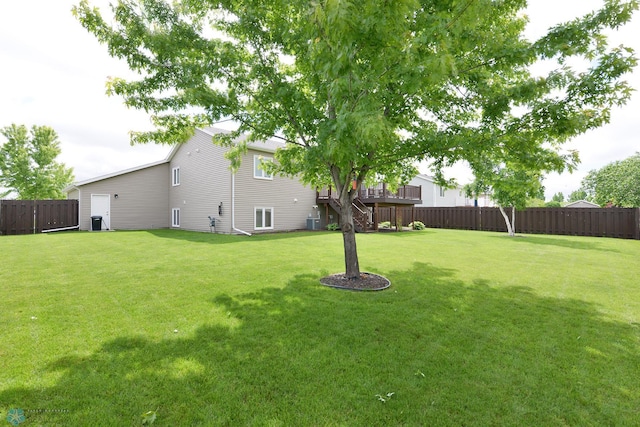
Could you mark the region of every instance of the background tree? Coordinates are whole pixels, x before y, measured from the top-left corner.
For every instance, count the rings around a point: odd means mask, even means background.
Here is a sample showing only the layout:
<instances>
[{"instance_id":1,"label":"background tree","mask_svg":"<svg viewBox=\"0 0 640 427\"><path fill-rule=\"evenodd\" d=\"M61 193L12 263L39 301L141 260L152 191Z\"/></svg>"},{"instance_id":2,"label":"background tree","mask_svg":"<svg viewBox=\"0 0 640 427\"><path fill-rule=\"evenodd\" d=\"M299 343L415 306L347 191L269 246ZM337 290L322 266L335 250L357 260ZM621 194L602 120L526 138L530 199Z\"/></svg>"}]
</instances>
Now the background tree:
<instances>
[{"instance_id":1,"label":"background tree","mask_svg":"<svg viewBox=\"0 0 640 427\"><path fill-rule=\"evenodd\" d=\"M474 205L477 206L478 199L483 195L489 194L490 189L489 186L483 183L476 179L470 183L464 185L463 188L466 197L474 199Z\"/></svg>"},{"instance_id":2,"label":"background tree","mask_svg":"<svg viewBox=\"0 0 640 427\"><path fill-rule=\"evenodd\" d=\"M532 208L545 207L545 203L546 204L544 200L536 197L537 198L529 199L526 206L528 208Z\"/></svg>"},{"instance_id":3,"label":"background tree","mask_svg":"<svg viewBox=\"0 0 640 427\"><path fill-rule=\"evenodd\" d=\"M560 203L560 204L564 202L564 194L561 192L556 192L552 197L551 201L554 201Z\"/></svg>"},{"instance_id":4,"label":"background tree","mask_svg":"<svg viewBox=\"0 0 640 427\"><path fill-rule=\"evenodd\" d=\"M573 167L574 162L552 151L548 151L545 156L540 156L540 167L536 169L530 166L514 163L492 165L488 161L483 169L476 168L476 180L467 188L486 190L499 209L505 221L509 236L515 236L516 230L516 210L523 209L528 206L530 201L539 197L543 187L541 183L542 173L549 170L562 170L566 166ZM510 208L510 216L506 211Z\"/></svg>"},{"instance_id":5,"label":"background tree","mask_svg":"<svg viewBox=\"0 0 640 427\"><path fill-rule=\"evenodd\" d=\"M52 128L45 126L33 126L29 132L24 125L13 124L0 130L0 133L7 139L0 148L0 185L8 190L0 195L3 199L14 192L18 199L64 199L63 189L73 181L73 170L54 160L61 153L60 144L57 134Z\"/></svg>"},{"instance_id":6,"label":"background tree","mask_svg":"<svg viewBox=\"0 0 640 427\"><path fill-rule=\"evenodd\" d=\"M582 189L593 201L601 206L609 204L620 207L640 207L640 152L624 160L611 163L598 170L593 170L582 180Z\"/></svg>"},{"instance_id":7,"label":"background tree","mask_svg":"<svg viewBox=\"0 0 640 427\"><path fill-rule=\"evenodd\" d=\"M516 229L516 210L524 209L527 205L528 200L535 197L539 192L541 185L541 174L537 171L532 171L524 169L513 169L503 168L496 172L498 173L492 187L492 198L497 204L506 224L508 234L515 237ZM511 208L511 216L510 218L505 210L506 206Z\"/></svg>"},{"instance_id":8,"label":"background tree","mask_svg":"<svg viewBox=\"0 0 640 427\"><path fill-rule=\"evenodd\" d=\"M542 184L540 187L539 193L532 198L528 199L527 202L526 207L528 208L539 207L544 207L545 205L545 188Z\"/></svg>"},{"instance_id":9,"label":"background tree","mask_svg":"<svg viewBox=\"0 0 640 427\"><path fill-rule=\"evenodd\" d=\"M558 192L553 195L550 201L547 202L543 205L546 207L562 207L562 206L564 202L564 195L562 192Z\"/></svg>"},{"instance_id":10,"label":"background tree","mask_svg":"<svg viewBox=\"0 0 640 427\"><path fill-rule=\"evenodd\" d=\"M587 194L583 189L579 189L574 191L570 193L568 200L570 202L575 202L583 200L590 200L590 199Z\"/></svg>"},{"instance_id":11,"label":"background tree","mask_svg":"<svg viewBox=\"0 0 640 427\"><path fill-rule=\"evenodd\" d=\"M275 136L286 142L286 148L277 151L273 172L297 176L313 186L333 184L341 204L340 223L343 235L346 277L354 280L360 277L351 203L358 193L351 188L373 177L392 182L405 180L415 161L429 159L439 175L443 167L465 159L473 169L482 166L488 152L493 163L507 160L536 169L540 151L608 122L610 106L625 103L632 91L620 78L636 64L631 52L623 47L609 49L603 32L629 21L638 1L606 0L603 9L554 28L533 43L523 37L526 19L520 10L527 6L525 0L436 1L432 0L316 0L223 0L205 1L121 0L112 8L113 17L106 20L85 0L73 9L81 24L107 45L110 55L127 60L129 67L142 75L138 81L110 79L107 91L124 97L126 105L153 113L156 131L132 134L132 142L180 143L192 134L194 126L206 126L228 116L239 124L236 132L216 137L216 142L230 147L233 168L249 142ZM541 60L554 60L561 65L544 77L535 77L529 72L530 66ZM568 60L573 57L586 58L592 67L583 71L571 68ZM235 142L241 133L249 135L243 144Z\"/></svg>"}]
</instances>

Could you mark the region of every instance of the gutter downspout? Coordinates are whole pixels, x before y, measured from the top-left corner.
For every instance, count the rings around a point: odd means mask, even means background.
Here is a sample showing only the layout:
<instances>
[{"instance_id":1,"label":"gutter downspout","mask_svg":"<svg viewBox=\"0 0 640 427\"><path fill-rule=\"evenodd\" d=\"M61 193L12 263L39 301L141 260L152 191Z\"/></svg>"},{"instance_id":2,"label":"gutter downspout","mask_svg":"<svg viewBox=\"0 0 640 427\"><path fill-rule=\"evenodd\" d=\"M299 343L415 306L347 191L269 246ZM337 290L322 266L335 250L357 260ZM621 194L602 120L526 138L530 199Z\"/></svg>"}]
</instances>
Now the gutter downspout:
<instances>
[{"instance_id":1,"label":"gutter downspout","mask_svg":"<svg viewBox=\"0 0 640 427\"><path fill-rule=\"evenodd\" d=\"M245 231L239 229L235 227L235 174L236 173L232 172L231 189L232 194L231 213L231 219L232 223L231 224L232 230L246 235L251 237L251 234Z\"/></svg>"},{"instance_id":2,"label":"gutter downspout","mask_svg":"<svg viewBox=\"0 0 640 427\"><path fill-rule=\"evenodd\" d=\"M59 228L53 229L42 230L41 233L46 233L53 232L70 230L79 229L79 225L75 225L77 226L72 226Z\"/></svg>"}]
</instances>

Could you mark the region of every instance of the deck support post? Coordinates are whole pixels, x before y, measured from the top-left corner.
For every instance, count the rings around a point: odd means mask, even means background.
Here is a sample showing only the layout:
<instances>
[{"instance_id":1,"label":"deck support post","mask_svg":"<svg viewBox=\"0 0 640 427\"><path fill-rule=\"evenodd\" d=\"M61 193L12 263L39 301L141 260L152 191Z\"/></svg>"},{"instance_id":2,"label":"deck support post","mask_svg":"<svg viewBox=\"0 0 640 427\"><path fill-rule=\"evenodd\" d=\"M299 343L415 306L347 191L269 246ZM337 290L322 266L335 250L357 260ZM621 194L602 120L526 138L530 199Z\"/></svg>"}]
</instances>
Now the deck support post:
<instances>
[{"instance_id":1,"label":"deck support post","mask_svg":"<svg viewBox=\"0 0 640 427\"><path fill-rule=\"evenodd\" d=\"M374 203L372 217L374 228L374 229L377 233L378 229L378 225L379 221L378 216L379 210L378 212L379 205L378 203Z\"/></svg>"},{"instance_id":2,"label":"deck support post","mask_svg":"<svg viewBox=\"0 0 640 427\"><path fill-rule=\"evenodd\" d=\"M396 231L401 233L402 229L402 211L400 206L396 205L395 208L395 213Z\"/></svg>"}]
</instances>

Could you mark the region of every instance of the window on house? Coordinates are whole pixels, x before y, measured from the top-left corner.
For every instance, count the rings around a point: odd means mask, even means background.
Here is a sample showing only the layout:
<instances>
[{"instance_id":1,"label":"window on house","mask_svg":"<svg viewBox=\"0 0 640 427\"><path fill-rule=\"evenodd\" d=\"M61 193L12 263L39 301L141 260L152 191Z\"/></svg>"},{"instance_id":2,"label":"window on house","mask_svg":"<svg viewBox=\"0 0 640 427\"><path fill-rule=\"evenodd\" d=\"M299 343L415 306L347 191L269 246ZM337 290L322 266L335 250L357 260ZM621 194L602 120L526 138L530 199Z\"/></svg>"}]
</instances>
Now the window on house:
<instances>
[{"instance_id":1,"label":"window on house","mask_svg":"<svg viewBox=\"0 0 640 427\"><path fill-rule=\"evenodd\" d=\"M172 227L180 227L180 209L178 208L173 208L172 211Z\"/></svg>"},{"instance_id":2,"label":"window on house","mask_svg":"<svg viewBox=\"0 0 640 427\"><path fill-rule=\"evenodd\" d=\"M273 208L269 207L256 207L254 213L254 229L257 230L273 229Z\"/></svg>"},{"instance_id":3,"label":"window on house","mask_svg":"<svg viewBox=\"0 0 640 427\"><path fill-rule=\"evenodd\" d=\"M273 161L273 159L269 157L265 157L260 155L254 155L254 178L262 179L266 179L270 180L273 179L272 175L263 169L262 165L266 162Z\"/></svg>"},{"instance_id":4,"label":"window on house","mask_svg":"<svg viewBox=\"0 0 640 427\"><path fill-rule=\"evenodd\" d=\"M446 192L446 188L445 188L441 186L440 187L440 197L445 197Z\"/></svg>"},{"instance_id":5,"label":"window on house","mask_svg":"<svg viewBox=\"0 0 640 427\"><path fill-rule=\"evenodd\" d=\"M173 186L177 186L180 185L180 168L178 167L176 167L172 169L172 184Z\"/></svg>"}]
</instances>

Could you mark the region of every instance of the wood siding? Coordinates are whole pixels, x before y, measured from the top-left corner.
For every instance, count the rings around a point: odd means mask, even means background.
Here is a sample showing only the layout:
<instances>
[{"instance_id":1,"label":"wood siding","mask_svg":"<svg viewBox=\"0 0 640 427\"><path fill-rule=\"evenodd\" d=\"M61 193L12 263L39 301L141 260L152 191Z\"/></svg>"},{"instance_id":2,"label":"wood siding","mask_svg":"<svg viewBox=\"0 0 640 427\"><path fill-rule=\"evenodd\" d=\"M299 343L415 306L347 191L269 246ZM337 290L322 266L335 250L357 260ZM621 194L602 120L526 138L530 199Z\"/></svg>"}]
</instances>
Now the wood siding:
<instances>
[{"instance_id":1,"label":"wood siding","mask_svg":"<svg viewBox=\"0 0 640 427\"><path fill-rule=\"evenodd\" d=\"M80 186L78 194L80 209L80 230L89 230L91 226L91 194L108 194L110 198L110 228L116 230L129 230L163 228L169 227L170 214L167 187L170 177L168 164L165 163L127 173ZM114 198L115 194L118 194L118 199Z\"/></svg>"}]
</instances>

